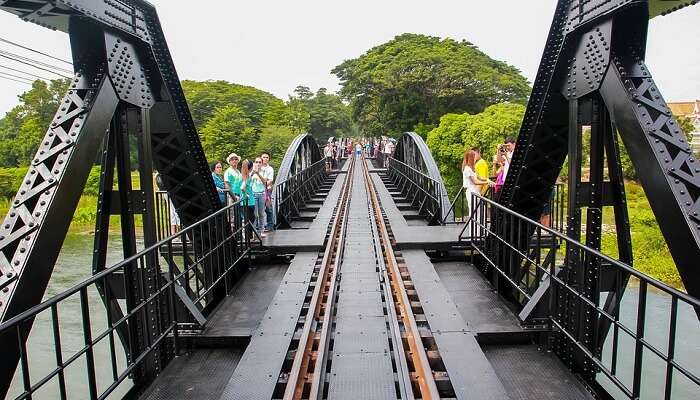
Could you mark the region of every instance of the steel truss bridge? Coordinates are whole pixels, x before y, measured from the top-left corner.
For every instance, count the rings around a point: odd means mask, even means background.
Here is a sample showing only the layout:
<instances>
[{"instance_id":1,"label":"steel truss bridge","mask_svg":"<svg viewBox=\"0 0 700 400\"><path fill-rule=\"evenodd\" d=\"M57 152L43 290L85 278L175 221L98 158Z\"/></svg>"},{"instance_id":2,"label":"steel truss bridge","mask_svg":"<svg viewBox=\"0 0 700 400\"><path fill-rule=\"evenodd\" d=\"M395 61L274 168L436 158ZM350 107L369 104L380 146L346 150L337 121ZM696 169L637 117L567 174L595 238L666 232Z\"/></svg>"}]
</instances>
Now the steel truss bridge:
<instances>
[{"instance_id":1,"label":"steel truss bridge","mask_svg":"<svg viewBox=\"0 0 700 400\"><path fill-rule=\"evenodd\" d=\"M350 155L329 172L313 137L299 135L285 153L272 196L278 230L262 239L251 228L238 203L221 207L155 8L142 0L0 0L0 8L31 22L70 34L75 75L0 229L0 394L9 398L28 398L361 399L695 399L700 398L699 332L700 298L700 167L644 61L648 21L698 1L626 0L559 0L506 183L498 199L471 194L472 210L466 214L462 192L451 200L430 151L418 135L408 132L400 138L394 157L386 161ZM620 159L620 143L630 155L688 293L673 289L635 270ZM91 277L64 292L44 297L73 213L97 154L102 164ZM613 211L618 253L615 258L600 253L604 209ZM111 215L120 217L122 261L109 266L106 259ZM583 177L583 126L590 127L590 177ZM168 197L182 220L183 230L170 236ZM151 175L155 169L163 178L166 192L154 191ZM548 203L553 223L545 227L537 221ZM568 158L568 186L555 182ZM135 166L141 174L137 185L129 175ZM80 317L78 325L65 323L69 315Z\"/></svg>"}]
</instances>

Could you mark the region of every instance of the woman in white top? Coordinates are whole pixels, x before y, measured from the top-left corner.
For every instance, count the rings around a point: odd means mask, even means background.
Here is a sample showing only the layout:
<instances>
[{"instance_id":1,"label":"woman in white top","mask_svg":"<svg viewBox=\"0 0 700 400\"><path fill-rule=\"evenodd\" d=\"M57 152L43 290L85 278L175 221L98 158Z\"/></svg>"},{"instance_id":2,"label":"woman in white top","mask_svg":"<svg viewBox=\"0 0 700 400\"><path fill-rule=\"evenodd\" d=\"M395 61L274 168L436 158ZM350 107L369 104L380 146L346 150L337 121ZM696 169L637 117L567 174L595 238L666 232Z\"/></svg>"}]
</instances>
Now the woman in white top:
<instances>
[{"instance_id":1,"label":"woman in white top","mask_svg":"<svg viewBox=\"0 0 700 400\"><path fill-rule=\"evenodd\" d=\"M494 186L493 182L487 179L482 179L474 172L474 167L476 160L476 152L473 150L469 150L464 153L462 168L463 184L467 201L467 206L465 215L466 219L470 217L473 210L471 202L472 198L472 193L480 194L480 186L487 184L490 186Z\"/></svg>"}]
</instances>

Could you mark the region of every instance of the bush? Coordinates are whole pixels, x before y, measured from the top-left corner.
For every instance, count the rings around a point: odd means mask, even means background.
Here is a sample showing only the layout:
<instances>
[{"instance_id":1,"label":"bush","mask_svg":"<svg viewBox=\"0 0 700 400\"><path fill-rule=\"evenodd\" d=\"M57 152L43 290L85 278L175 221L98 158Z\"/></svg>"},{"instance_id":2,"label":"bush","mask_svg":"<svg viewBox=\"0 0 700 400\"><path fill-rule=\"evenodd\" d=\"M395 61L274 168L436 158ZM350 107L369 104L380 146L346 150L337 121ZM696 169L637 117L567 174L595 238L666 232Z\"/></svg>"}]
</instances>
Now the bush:
<instances>
[{"instance_id":1,"label":"bush","mask_svg":"<svg viewBox=\"0 0 700 400\"><path fill-rule=\"evenodd\" d=\"M28 170L26 167L21 167L17 168L0 168L0 197L6 198L10 198L15 196Z\"/></svg>"},{"instance_id":2,"label":"bush","mask_svg":"<svg viewBox=\"0 0 700 400\"><path fill-rule=\"evenodd\" d=\"M25 177L28 169L27 167L20 167L16 168L0 168L0 198L12 198L15 196ZM94 196L99 195L100 166L93 166L91 170L84 190L84 194Z\"/></svg>"}]
</instances>

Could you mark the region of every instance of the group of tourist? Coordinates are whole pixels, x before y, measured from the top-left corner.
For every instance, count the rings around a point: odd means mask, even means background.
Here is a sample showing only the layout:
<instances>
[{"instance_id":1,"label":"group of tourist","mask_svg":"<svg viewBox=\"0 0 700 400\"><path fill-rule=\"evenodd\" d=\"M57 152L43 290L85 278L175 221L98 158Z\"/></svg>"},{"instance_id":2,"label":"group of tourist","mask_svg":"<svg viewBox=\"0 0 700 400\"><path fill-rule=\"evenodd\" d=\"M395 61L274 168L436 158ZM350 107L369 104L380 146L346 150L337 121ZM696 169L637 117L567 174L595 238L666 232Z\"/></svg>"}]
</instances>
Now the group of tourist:
<instances>
[{"instance_id":1,"label":"group of tourist","mask_svg":"<svg viewBox=\"0 0 700 400\"><path fill-rule=\"evenodd\" d=\"M274 229L274 216L271 198L274 180L274 168L269 164L270 156L266 151L252 161L248 159L241 161L241 157L234 153L229 154L226 160L229 166L224 172L222 162L218 161L211 164L212 177L219 195L219 200L223 204L241 201L245 211L245 216L253 225L260 236L265 236L265 232Z\"/></svg>"},{"instance_id":2,"label":"group of tourist","mask_svg":"<svg viewBox=\"0 0 700 400\"><path fill-rule=\"evenodd\" d=\"M492 197L494 198L498 196L505 181L508 173L515 148L515 141L511 138L507 138L504 142L498 145L492 162L492 167L490 171L487 162L481 158L481 151L477 148L466 150L463 157L462 168L463 186L465 193L467 205L466 210L466 215L470 215L473 210L471 202L473 192L485 196L488 189L492 188ZM540 223L546 226L551 226L551 206L554 196L553 190L548 201L545 205L540 219ZM490 179L491 176L495 177L495 180Z\"/></svg>"},{"instance_id":3,"label":"group of tourist","mask_svg":"<svg viewBox=\"0 0 700 400\"><path fill-rule=\"evenodd\" d=\"M380 138L362 138L355 141L350 138L345 138L339 141L335 138L331 137L323 149L323 154L327 171L338 168L340 158L352 155L354 150L356 156L360 156L364 154L367 157L373 157L379 160L382 166L387 167L388 159L392 156L396 146L395 147L395 140L384 136Z\"/></svg>"},{"instance_id":4,"label":"group of tourist","mask_svg":"<svg viewBox=\"0 0 700 400\"><path fill-rule=\"evenodd\" d=\"M323 149L323 154L325 162L325 167L326 171L337 169L339 165L340 158L344 156L343 152L345 148L341 141L338 140L334 137L330 137L327 142ZM346 141L344 138L342 142Z\"/></svg>"},{"instance_id":5,"label":"group of tourist","mask_svg":"<svg viewBox=\"0 0 700 400\"><path fill-rule=\"evenodd\" d=\"M463 186L467 201L467 210L472 211L471 203L472 193L484 195L489 187L493 188L494 195L498 195L507 176L515 147L515 141L511 138L507 138L503 143L498 145L492 163L492 168L490 172L488 163L482 159L480 149L474 148L465 151L463 158L462 167ZM495 176L495 180L491 180L489 176Z\"/></svg>"}]
</instances>

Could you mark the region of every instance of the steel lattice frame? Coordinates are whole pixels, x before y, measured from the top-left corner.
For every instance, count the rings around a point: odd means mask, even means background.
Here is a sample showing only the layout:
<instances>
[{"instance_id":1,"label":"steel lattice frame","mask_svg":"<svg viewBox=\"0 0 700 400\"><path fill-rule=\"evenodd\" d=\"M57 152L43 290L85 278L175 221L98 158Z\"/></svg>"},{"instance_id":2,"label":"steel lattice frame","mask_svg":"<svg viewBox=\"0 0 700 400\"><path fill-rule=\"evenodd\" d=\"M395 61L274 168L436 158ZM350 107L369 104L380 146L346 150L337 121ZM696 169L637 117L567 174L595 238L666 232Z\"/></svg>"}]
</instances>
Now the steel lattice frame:
<instances>
[{"instance_id":1,"label":"steel lattice frame","mask_svg":"<svg viewBox=\"0 0 700 400\"><path fill-rule=\"evenodd\" d=\"M115 135L135 135L139 140L139 167L142 175L140 191L128 189L128 194L100 193L100 203L112 201L114 207L100 206L101 214L117 213L131 222L136 214L143 215L146 246L155 242L151 171L154 167L160 174L183 224L188 225L220 209L217 193L154 7L142 0L78 0L34 1L0 0L0 8L41 26L66 32L70 36L75 74L72 84L50 126L0 231L0 323L41 302L62 243L98 150L107 137ZM0 363L0 378L12 379L20 346L15 339L0 338L3 349L3 359ZM127 179L129 154L128 139L122 139L122 145L110 148L118 164L123 162L119 179ZM149 329L146 325L157 324L159 316L153 315L134 328L146 336ZM157 374L160 367L156 356L150 363L146 376ZM133 239L134 224L127 221L128 229L122 228L124 236ZM124 246L125 257L136 251L135 240ZM159 278L158 271L145 271L148 282ZM104 249L105 237L96 237L96 250ZM97 257L94 265L95 271L104 268L104 261ZM128 291L143 290L147 296L151 287L124 289ZM104 299L107 304L115 304L114 299ZM98 230L107 228L98 223Z\"/></svg>"},{"instance_id":2,"label":"steel lattice frame","mask_svg":"<svg viewBox=\"0 0 700 400\"><path fill-rule=\"evenodd\" d=\"M421 136L414 132L405 132L399 139L396 146L393 157L394 158L417 169L440 184L439 192L441 213L441 222L451 218L446 214L452 212L448 193L437 164L434 159L427 145Z\"/></svg>"},{"instance_id":3,"label":"steel lattice frame","mask_svg":"<svg viewBox=\"0 0 700 400\"><path fill-rule=\"evenodd\" d=\"M292 142L287 149L281 163L278 171L275 177L275 190L272 191L272 202L275 206L273 209L274 220L278 222L278 216L281 208L285 208L283 203L285 199L289 199L289 191L285 186L290 179L316 163L322 159L321 151L317 142L310 134L299 134Z\"/></svg>"},{"instance_id":4,"label":"steel lattice frame","mask_svg":"<svg viewBox=\"0 0 700 400\"><path fill-rule=\"evenodd\" d=\"M614 206L621 261L632 263L625 201L617 145L618 132L633 162L687 290L692 296L700 297L700 274L697 269L697 261L700 257L700 167L644 62L648 19L694 3L698 1L594 0L559 0L543 56L518 139L510 170L499 201L517 212L537 221L568 155L569 159L569 211L567 235L580 241L581 233L581 208L587 208L586 245L599 249L601 241L602 206ZM604 308L611 313L617 308L627 282L610 282L605 280L605 266L590 260L579 260L576 254L567 254L567 262L562 272L568 282L578 287L596 305L603 291L608 292ZM561 310L565 325L578 333L576 339L594 354L599 354L609 325L584 312L572 297L569 306ZM592 382L596 371L570 344L563 340L558 347L558 354L575 370ZM581 180L581 138L583 125L592 125L591 175L588 183ZM604 181L603 164L607 158L610 181ZM513 237L528 236L529 232L515 232ZM506 231L518 228L502 226Z\"/></svg>"}]
</instances>

